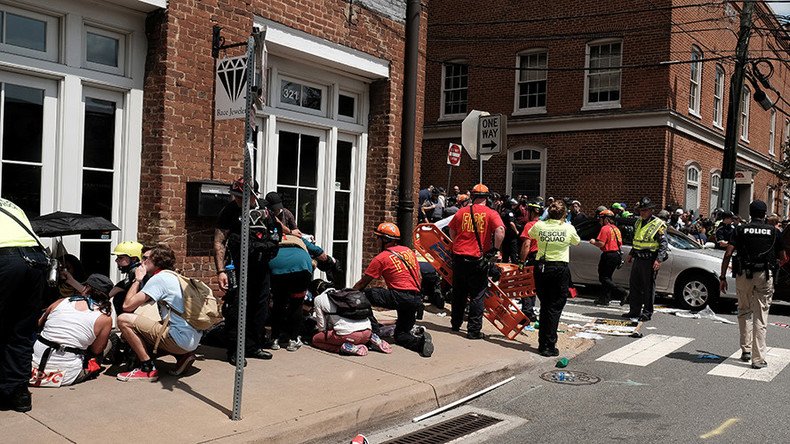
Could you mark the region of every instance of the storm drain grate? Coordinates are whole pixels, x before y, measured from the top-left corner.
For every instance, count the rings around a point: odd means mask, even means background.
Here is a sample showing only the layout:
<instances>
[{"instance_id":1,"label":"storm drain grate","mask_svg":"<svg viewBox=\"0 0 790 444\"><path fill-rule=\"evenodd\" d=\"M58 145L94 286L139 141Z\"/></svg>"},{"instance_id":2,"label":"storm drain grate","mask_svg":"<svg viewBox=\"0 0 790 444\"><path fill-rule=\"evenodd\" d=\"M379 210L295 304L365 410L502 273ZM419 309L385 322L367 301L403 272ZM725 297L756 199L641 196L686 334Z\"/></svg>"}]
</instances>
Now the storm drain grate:
<instances>
[{"instance_id":1,"label":"storm drain grate","mask_svg":"<svg viewBox=\"0 0 790 444\"><path fill-rule=\"evenodd\" d=\"M601 379L598 377L584 372L560 370L556 370L547 372L540 375L541 379L550 382L568 385L590 385L598 383Z\"/></svg>"},{"instance_id":2,"label":"storm drain grate","mask_svg":"<svg viewBox=\"0 0 790 444\"><path fill-rule=\"evenodd\" d=\"M468 413L463 415L432 425L418 431L401 436L385 442L384 444L443 444L465 436L477 431L498 423L503 421L500 419L476 413Z\"/></svg>"}]
</instances>

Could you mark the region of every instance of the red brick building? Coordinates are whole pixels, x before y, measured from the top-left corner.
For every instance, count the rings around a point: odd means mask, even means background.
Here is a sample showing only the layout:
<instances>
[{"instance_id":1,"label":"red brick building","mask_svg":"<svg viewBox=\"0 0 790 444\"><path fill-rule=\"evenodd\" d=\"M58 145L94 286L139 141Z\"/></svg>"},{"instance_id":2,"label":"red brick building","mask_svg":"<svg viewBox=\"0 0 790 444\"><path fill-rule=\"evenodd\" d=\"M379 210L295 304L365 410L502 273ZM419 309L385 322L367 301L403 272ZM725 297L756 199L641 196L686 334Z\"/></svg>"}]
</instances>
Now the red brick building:
<instances>
[{"instance_id":1,"label":"red brick building","mask_svg":"<svg viewBox=\"0 0 790 444\"><path fill-rule=\"evenodd\" d=\"M189 275L214 278L211 256L214 217L194 215L187 192L189 182L229 182L242 174L243 120L215 120L215 60L212 56L212 27L220 26L227 43L246 41L254 26L265 31L266 76L268 87L266 106L257 112L255 174L262 192L280 191L304 232L315 234L319 244L347 264L347 282L359 278L362 261L369 258L373 246L368 234L380 220L395 220L399 181L400 143L404 69L405 2L393 0L279 0L265 1L109 0L99 9L92 1L24 0L7 5L0 1L5 40L0 43L0 84L4 92L2 163L0 194L22 205L31 216L59 210L104 215L122 230L96 239L77 236L63 237L67 248L86 262L90 271L115 272L108 252L120 240L139 239L145 243L164 242L176 249L180 267ZM421 137L424 76L418 80L418 144ZM244 48L233 48L219 57L244 55ZM425 27L419 69L424 72ZM414 177L419 177L419 153Z\"/></svg>"},{"instance_id":2,"label":"red brick building","mask_svg":"<svg viewBox=\"0 0 790 444\"><path fill-rule=\"evenodd\" d=\"M460 122L472 109L507 115L508 146L484 164L484 182L501 193L578 198L589 213L599 205L619 201L633 205L643 194L664 205L676 205L708 216L719 194L730 81L733 70L740 10L739 2L704 3L692 0L584 1L534 2L527 8L516 2L494 0L481 9L475 1L432 1L428 38L425 128L421 185L447 186L446 151L449 142L460 142ZM735 211L745 215L750 199L765 199L774 212L788 216L788 194L780 188L772 167L780 160L782 143L790 136L789 105L782 101L768 112L752 99L757 89L747 80L737 165ZM766 3L757 3L748 55L763 75L772 72L769 83L785 97L790 90L786 40L776 37L785 35ZM467 188L477 181L477 164L464 153L461 167L453 170L452 183ZM769 98L777 102L777 94L766 89Z\"/></svg>"}]
</instances>

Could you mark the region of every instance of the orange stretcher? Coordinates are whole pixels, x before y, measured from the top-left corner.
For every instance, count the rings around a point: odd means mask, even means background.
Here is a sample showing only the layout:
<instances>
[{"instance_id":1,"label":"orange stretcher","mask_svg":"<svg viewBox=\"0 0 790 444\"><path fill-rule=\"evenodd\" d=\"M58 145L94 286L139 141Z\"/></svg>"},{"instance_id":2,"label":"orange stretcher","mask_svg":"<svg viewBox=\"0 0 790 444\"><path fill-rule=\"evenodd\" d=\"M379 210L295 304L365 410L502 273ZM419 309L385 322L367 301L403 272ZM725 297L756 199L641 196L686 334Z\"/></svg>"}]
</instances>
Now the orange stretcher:
<instances>
[{"instance_id":1,"label":"orange stretcher","mask_svg":"<svg viewBox=\"0 0 790 444\"><path fill-rule=\"evenodd\" d=\"M511 298L535 297L533 266L521 267L511 264L496 264L502 271L502 276L498 284L489 279L487 296L484 300L484 315L507 339L514 339L528 323L528 319ZM413 238L414 248L435 268L437 272L448 284L452 285L452 241L439 228L432 224L419 224L414 231Z\"/></svg>"}]
</instances>

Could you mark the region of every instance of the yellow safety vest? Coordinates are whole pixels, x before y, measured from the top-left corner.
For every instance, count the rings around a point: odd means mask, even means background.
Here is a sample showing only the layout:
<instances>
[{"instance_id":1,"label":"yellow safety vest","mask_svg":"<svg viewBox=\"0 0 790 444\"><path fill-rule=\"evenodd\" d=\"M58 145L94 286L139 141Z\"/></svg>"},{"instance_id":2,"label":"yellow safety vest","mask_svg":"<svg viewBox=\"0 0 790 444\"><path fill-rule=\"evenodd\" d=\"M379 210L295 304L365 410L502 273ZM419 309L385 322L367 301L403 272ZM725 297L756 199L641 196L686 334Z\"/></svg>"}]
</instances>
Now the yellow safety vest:
<instances>
[{"instance_id":1,"label":"yellow safety vest","mask_svg":"<svg viewBox=\"0 0 790 444\"><path fill-rule=\"evenodd\" d=\"M650 221L643 225L643 219L639 218L635 224L635 231L633 241L633 248L637 250L648 250L652 252L657 252L660 245L655 238L656 234L660 232L662 233L665 231L666 225L662 220L654 216L653 216Z\"/></svg>"},{"instance_id":2,"label":"yellow safety vest","mask_svg":"<svg viewBox=\"0 0 790 444\"><path fill-rule=\"evenodd\" d=\"M38 242L15 221L4 213L0 212L0 248L13 247L30 247L37 246ZM16 205L12 202L8 200L0 198L0 205L7 211L14 215L32 231L30 224L24 212Z\"/></svg>"}]
</instances>

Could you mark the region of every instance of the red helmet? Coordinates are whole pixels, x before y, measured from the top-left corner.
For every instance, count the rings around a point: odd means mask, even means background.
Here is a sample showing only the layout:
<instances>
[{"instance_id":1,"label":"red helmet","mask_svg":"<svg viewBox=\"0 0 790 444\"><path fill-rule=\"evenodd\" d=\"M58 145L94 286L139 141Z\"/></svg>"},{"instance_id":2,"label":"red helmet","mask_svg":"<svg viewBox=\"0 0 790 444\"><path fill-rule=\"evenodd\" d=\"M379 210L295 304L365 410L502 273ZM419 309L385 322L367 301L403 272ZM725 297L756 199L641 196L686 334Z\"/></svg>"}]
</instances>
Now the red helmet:
<instances>
[{"instance_id":1,"label":"red helmet","mask_svg":"<svg viewBox=\"0 0 790 444\"><path fill-rule=\"evenodd\" d=\"M607 209L603 210L598 214L598 218L613 217L615 216L613 212L611 210Z\"/></svg>"},{"instance_id":2,"label":"red helmet","mask_svg":"<svg viewBox=\"0 0 790 444\"><path fill-rule=\"evenodd\" d=\"M374 234L380 237L392 240L400 240L400 231L398 227L393 223L389 222L385 222L378 225L378 227L374 230Z\"/></svg>"}]
</instances>

